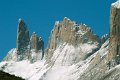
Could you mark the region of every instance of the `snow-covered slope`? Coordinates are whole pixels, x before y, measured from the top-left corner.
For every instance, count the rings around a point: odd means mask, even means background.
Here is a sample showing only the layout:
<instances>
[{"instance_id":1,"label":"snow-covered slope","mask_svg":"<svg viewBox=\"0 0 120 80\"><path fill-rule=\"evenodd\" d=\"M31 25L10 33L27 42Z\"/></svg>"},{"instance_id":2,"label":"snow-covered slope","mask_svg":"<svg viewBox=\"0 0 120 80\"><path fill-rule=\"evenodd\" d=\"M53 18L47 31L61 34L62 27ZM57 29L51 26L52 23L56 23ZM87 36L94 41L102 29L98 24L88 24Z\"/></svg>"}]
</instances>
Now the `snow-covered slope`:
<instances>
[{"instance_id":1,"label":"snow-covered slope","mask_svg":"<svg viewBox=\"0 0 120 80\"><path fill-rule=\"evenodd\" d=\"M110 27L110 35L104 35L101 40L97 35L96 36L93 32L88 26L82 23L80 24L75 23L77 22L72 21L66 17L62 21L58 21L56 22L54 27L51 32L48 43L48 47L44 50L44 41L40 38L36 37L38 36L34 32L30 40L28 32L26 25L22 20L19 20L18 29L18 34L23 34L22 36L20 35L16 35L20 38L17 38L17 47L9 51L7 55L1 63L0 61L0 70L4 71L11 74L22 77L26 80L120 80L120 55L120 43L120 34L119 36L120 28L119 18L120 16L120 10L117 8L120 8L120 0L116 1L118 2L113 3L111 8ZM21 27L25 28L27 29L22 32L22 31ZM25 25L21 26L20 23ZM114 63L114 66L110 66L113 65ZM26 34L24 33L27 32Z\"/></svg>"},{"instance_id":2,"label":"snow-covered slope","mask_svg":"<svg viewBox=\"0 0 120 80\"><path fill-rule=\"evenodd\" d=\"M3 60L9 61L14 60L12 61L17 61L17 52L16 48L14 48L10 50L7 55Z\"/></svg>"},{"instance_id":3,"label":"snow-covered slope","mask_svg":"<svg viewBox=\"0 0 120 80\"><path fill-rule=\"evenodd\" d=\"M29 56L29 58L25 60L28 60L32 62L37 62L35 61L41 60L42 56L42 50L40 50L36 52L35 49L31 49L31 50L28 56ZM10 50L7 55L3 60L4 61L17 61L18 59L17 51L16 48L14 48ZM23 56L23 55L22 54L22 56Z\"/></svg>"},{"instance_id":4,"label":"snow-covered slope","mask_svg":"<svg viewBox=\"0 0 120 80\"><path fill-rule=\"evenodd\" d=\"M44 54L43 48L44 50L44 43L43 41L39 43L38 44L39 39L34 32L33 34L29 44L25 47L27 47L27 51L25 50L26 48L22 47L26 41L23 44L20 38L18 41L19 42L20 41L21 46L18 45L18 48L20 48L20 50L15 49L17 48L12 49L5 58L0 64L0 70L7 72L14 75L19 76L27 80L78 80L84 76L84 73L91 69L94 66L92 65L98 64L99 60L104 56L107 54L108 41L105 40L108 38L106 38L102 41L105 42L102 46L101 41L101 39L96 35L93 32L88 26L82 23L81 24L77 24L69 19L65 17L63 20L63 21L56 22L54 28L51 32L51 34L48 42L48 46ZM96 56L99 55L102 57L97 57L98 59L98 61L96 61ZM21 59L18 59L20 55ZM22 48L23 51L21 51ZM92 63L95 62L95 64ZM40 58L42 57L43 59Z\"/></svg>"},{"instance_id":5,"label":"snow-covered slope","mask_svg":"<svg viewBox=\"0 0 120 80\"><path fill-rule=\"evenodd\" d=\"M8 62L5 61L0 63L0 69L11 74L16 74L14 75L19 76L25 79L29 79L31 77L39 71L41 70L42 71L43 66L46 66L44 65L45 61L38 61L32 64L33 63L29 63L31 62L27 60L24 60L19 62L11 61L6 61Z\"/></svg>"},{"instance_id":6,"label":"snow-covered slope","mask_svg":"<svg viewBox=\"0 0 120 80\"><path fill-rule=\"evenodd\" d=\"M93 44L85 43L87 44L82 44L78 47L75 47L67 43L62 44L55 50L51 59L51 62L47 63L45 60L45 59L38 61L34 63L29 62L31 61L25 60L17 62L13 61L4 61L0 63L0 69L11 74L16 74L14 75L19 76L27 80L76 80L80 78L84 73L85 71L90 65L93 59L96 55L97 54L101 54L99 55L105 56L103 55L107 54L107 50L103 47L108 46L108 40L101 48L98 53L97 52L86 59L85 60L81 60L82 56L89 53L90 52L94 49L98 47L97 44ZM104 52L105 54L102 53Z\"/></svg>"}]
</instances>

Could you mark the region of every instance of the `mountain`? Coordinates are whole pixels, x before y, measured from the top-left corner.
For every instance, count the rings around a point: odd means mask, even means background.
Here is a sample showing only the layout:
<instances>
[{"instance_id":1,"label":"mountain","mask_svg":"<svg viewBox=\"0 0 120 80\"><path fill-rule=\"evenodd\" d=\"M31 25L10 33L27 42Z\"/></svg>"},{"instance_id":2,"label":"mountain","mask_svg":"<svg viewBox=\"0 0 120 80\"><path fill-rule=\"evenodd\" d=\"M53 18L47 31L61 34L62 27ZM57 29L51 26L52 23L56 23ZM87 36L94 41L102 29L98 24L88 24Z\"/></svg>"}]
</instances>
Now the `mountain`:
<instances>
[{"instance_id":1,"label":"mountain","mask_svg":"<svg viewBox=\"0 0 120 80\"><path fill-rule=\"evenodd\" d=\"M79 53L77 54L82 56L78 58L80 59L78 60L83 60L85 59L99 49L101 45L100 42L100 38L94 34L93 33L91 29L86 25L82 23L81 24L77 24L69 19L65 17L63 20L64 21L59 21L55 22L55 25L52 31L51 30L51 34L49 38L47 52L47 59L51 59L51 57L52 57L55 50L61 45L65 46L66 45L73 45L71 46L76 47L76 49L78 48L79 49L77 53L75 54ZM83 47L87 47L87 45L89 49L85 51Z\"/></svg>"},{"instance_id":2,"label":"mountain","mask_svg":"<svg viewBox=\"0 0 120 80\"><path fill-rule=\"evenodd\" d=\"M18 23L16 48L11 49L8 53L7 55L1 63L0 61L0 70L1 70L10 74L14 74L15 76L19 76L25 79L26 80L120 80L120 44L119 46L120 36L119 34L120 30L120 22L119 24L120 18L120 0L119 0L111 5L110 16L110 30L109 35L107 34L103 35L102 38L98 37L91 29L90 27L83 23L78 24L74 21L73 21L66 17L61 21L56 21L54 27L51 32L48 42L48 45L46 49L44 49L44 42L42 38L37 36L37 35L34 31L31 37L30 39L29 36L29 32L25 23L22 19L19 19Z\"/></svg>"},{"instance_id":3,"label":"mountain","mask_svg":"<svg viewBox=\"0 0 120 80\"><path fill-rule=\"evenodd\" d=\"M16 48L10 50L7 55L4 59L4 61L15 61L30 60L32 62L34 62L38 60L41 60L43 58L44 54L44 42L42 38L37 36L37 35L34 31L30 39L29 34L29 32L26 25L24 21L20 18L18 21L17 37L16 42Z\"/></svg>"}]
</instances>

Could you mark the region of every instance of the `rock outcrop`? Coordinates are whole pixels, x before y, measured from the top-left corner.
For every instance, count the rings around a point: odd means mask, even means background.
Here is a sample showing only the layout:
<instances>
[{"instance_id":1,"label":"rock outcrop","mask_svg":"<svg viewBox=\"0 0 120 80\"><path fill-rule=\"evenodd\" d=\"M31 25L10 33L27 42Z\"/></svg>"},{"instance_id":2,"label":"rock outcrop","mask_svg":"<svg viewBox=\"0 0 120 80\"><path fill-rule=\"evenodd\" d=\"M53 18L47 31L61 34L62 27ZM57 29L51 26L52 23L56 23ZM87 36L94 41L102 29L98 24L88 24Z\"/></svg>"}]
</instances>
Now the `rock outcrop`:
<instances>
[{"instance_id":1,"label":"rock outcrop","mask_svg":"<svg viewBox=\"0 0 120 80\"><path fill-rule=\"evenodd\" d=\"M24 21L20 18L18 22L17 36L16 48L18 56L18 60L27 59L29 55L29 42L30 40L29 36L29 32L26 25Z\"/></svg>"},{"instance_id":2,"label":"rock outcrop","mask_svg":"<svg viewBox=\"0 0 120 80\"><path fill-rule=\"evenodd\" d=\"M38 42L38 50L41 50L42 52L42 59L44 56L44 42L42 38L43 37L39 37Z\"/></svg>"},{"instance_id":3,"label":"rock outcrop","mask_svg":"<svg viewBox=\"0 0 120 80\"><path fill-rule=\"evenodd\" d=\"M64 43L68 43L75 46L79 46L79 44L83 44L88 42L90 43L94 42L93 43L95 42L100 43L100 38L98 36L94 35L91 29L86 25L81 23L82 24L78 24L73 21L72 21L66 17L62 20L64 21L58 21L56 22L54 27L52 31L51 30L51 34L49 38L47 53L48 53L47 58L51 57L53 52L54 52L54 51L59 45Z\"/></svg>"},{"instance_id":4,"label":"rock outcrop","mask_svg":"<svg viewBox=\"0 0 120 80\"><path fill-rule=\"evenodd\" d=\"M38 38L35 32L33 32L33 33L30 40L30 48L35 50L37 53L38 49Z\"/></svg>"},{"instance_id":5,"label":"rock outcrop","mask_svg":"<svg viewBox=\"0 0 120 80\"><path fill-rule=\"evenodd\" d=\"M40 50L44 51L44 42L42 38L37 36L35 32L33 32L33 33L30 40L30 49L35 49L36 52Z\"/></svg>"},{"instance_id":6,"label":"rock outcrop","mask_svg":"<svg viewBox=\"0 0 120 80\"><path fill-rule=\"evenodd\" d=\"M31 51L35 51L36 53L41 52L42 53L41 58L42 59L43 59L44 53L44 42L42 38L37 36L35 32L33 32L33 33L30 40L30 49ZM36 55L36 57L37 57L37 56Z\"/></svg>"},{"instance_id":7,"label":"rock outcrop","mask_svg":"<svg viewBox=\"0 0 120 80\"><path fill-rule=\"evenodd\" d=\"M112 66L116 66L114 65L120 64L120 8L118 8L117 4L119 3L118 2L114 3L111 7L110 16L110 42L109 53L108 57L109 55L109 64Z\"/></svg>"},{"instance_id":8,"label":"rock outcrop","mask_svg":"<svg viewBox=\"0 0 120 80\"><path fill-rule=\"evenodd\" d=\"M77 24L74 22L73 22L69 19L65 17L63 21L57 21L55 24L54 28L51 33L51 35L49 39L48 48L51 49L56 49L56 48L60 43L64 43L64 42L72 44L72 45L76 45L80 43L84 43L88 41L95 41L99 42L100 40L98 37L98 36L93 35L93 34L90 28L86 25L81 23L82 24Z\"/></svg>"},{"instance_id":9,"label":"rock outcrop","mask_svg":"<svg viewBox=\"0 0 120 80\"><path fill-rule=\"evenodd\" d=\"M44 53L44 42L42 38L37 37L36 33L34 31L33 33L30 40L29 36L29 32L25 23L22 19L19 19L18 23L17 36L16 48L15 48L10 51L9 52L5 58L4 57L4 61L12 61L10 60L17 61L25 60L27 59L33 62L35 62L35 61L43 59Z\"/></svg>"}]
</instances>

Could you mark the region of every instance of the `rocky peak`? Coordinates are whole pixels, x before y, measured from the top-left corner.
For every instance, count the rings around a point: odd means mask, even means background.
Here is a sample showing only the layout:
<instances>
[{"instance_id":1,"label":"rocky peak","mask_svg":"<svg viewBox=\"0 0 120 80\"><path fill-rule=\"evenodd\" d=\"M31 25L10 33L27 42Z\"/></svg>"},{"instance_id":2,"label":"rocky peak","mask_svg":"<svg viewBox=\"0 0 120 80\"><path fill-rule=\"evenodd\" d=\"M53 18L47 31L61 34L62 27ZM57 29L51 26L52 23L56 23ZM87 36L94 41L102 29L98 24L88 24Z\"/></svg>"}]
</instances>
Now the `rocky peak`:
<instances>
[{"instance_id":1,"label":"rocky peak","mask_svg":"<svg viewBox=\"0 0 120 80\"><path fill-rule=\"evenodd\" d=\"M62 20L64 21L59 21L55 22L55 25L52 31L51 30L51 34L49 38L48 47L48 52L49 54L47 55L51 54L52 54L52 53L59 45L64 43L68 43L75 46L79 46L79 44L81 44L89 42L94 42L92 43L96 42L98 43L100 42L100 38L98 36L94 35L91 29L86 25L81 23L82 24L76 24L76 22L70 20L70 19L66 17Z\"/></svg>"},{"instance_id":2,"label":"rocky peak","mask_svg":"<svg viewBox=\"0 0 120 80\"><path fill-rule=\"evenodd\" d=\"M33 33L30 40L30 47L31 49L35 49L36 52L38 49L38 38L35 32L33 32Z\"/></svg>"},{"instance_id":3,"label":"rocky peak","mask_svg":"<svg viewBox=\"0 0 120 80\"><path fill-rule=\"evenodd\" d=\"M32 35L30 40L29 36L29 32L26 25L24 21L20 18L18 21L17 36L16 48L11 50L4 59L4 60L9 61L11 60L16 61L26 60L26 59L31 61L34 62L43 58L44 54L44 42L42 38L41 37L39 38L34 31Z\"/></svg>"},{"instance_id":4,"label":"rocky peak","mask_svg":"<svg viewBox=\"0 0 120 80\"><path fill-rule=\"evenodd\" d=\"M55 49L57 46L58 45L61 43L62 43L66 42L74 45L78 43L79 41L79 43L83 43L87 41L81 39L85 39L85 36L88 40L89 38L89 42L91 39L91 41L95 41L99 42L101 40L97 37L99 36L94 35L91 29L86 25L81 23L82 24L77 24L66 17L62 20L64 21L59 21L55 22L55 24L54 28L51 33L50 39L49 40L49 44L48 44L50 48L51 49Z\"/></svg>"},{"instance_id":5,"label":"rocky peak","mask_svg":"<svg viewBox=\"0 0 120 80\"><path fill-rule=\"evenodd\" d=\"M24 50L28 48L29 43L30 39L29 36L29 32L26 25L24 21L20 18L18 22L17 36L17 40L16 47L18 54L20 54L24 52Z\"/></svg>"},{"instance_id":6,"label":"rocky peak","mask_svg":"<svg viewBox=\"0 0 120 80\"><path fill-rule=\"evenodd\" d=\"M66 17L64 17L63 22L66 23L70 22L70 19Z\"/></svg>"},{"instance_id":7,"label":"rocky peak","mask_svg":"<svg viewBox=\"0 0 120 80\"><path fill-rule=\"evenodd\" d=\"M119 8L120 2L119 4L120 1L116 1L118 2L113 3L111 7L110 16L110 39L109 54L109 61L110 65L115 66L116 64L120 64L120 6Z\"/></svg>"},{"instance_id":8,"label":"rocky peak","mask_svg":"<svg viewBox=\"0 0 120 80\"><path fill-rule=\"evenodd\" d=\"M40 50L44 51L44 42L42 38L41 37L39 38L34 31L33 33L30 40L30 48L35 50L36 52Z\"/></svg>"},{"instance_id":9,"label":"rocky peak","mask_svg":"<svg viewBox=\"0 0 120 80\"><path fill-rule=\"evenodd\" d=\"M43 59L44 55L44 42L42 38L37 36L37 35L34 31L33 33L30 40L30 44L31 58L31 62L34 62L38 60Z\"/></svg>"}]
</instances>

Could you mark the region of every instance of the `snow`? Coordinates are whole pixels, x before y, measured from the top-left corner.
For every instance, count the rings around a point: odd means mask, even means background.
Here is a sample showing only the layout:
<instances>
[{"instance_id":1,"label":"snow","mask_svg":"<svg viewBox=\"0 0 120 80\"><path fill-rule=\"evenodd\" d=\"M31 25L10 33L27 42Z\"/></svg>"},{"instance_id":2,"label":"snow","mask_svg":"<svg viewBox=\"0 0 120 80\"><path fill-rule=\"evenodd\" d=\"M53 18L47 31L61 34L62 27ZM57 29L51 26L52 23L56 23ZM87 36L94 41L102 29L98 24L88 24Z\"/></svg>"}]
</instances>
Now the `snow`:
<instances>
[{"instance_id":1,"label":"snow","mask_svg":"<svg viewBox=\"0 0 120 80\"><path fill-rule=\"evenodd\" d=\"M27 60L24 60L22 61L17 62L13 61L1 62L0 65L0 67L5 66L3 65L7 64L5 67L4 71L9 73L12 74L16 75L17 76L21 77L25 79L29 79L32 75L36 74L36 72L42 68L45 62L46 61L38 61L33 64L29 63L31 62Z\"/></svg>"},{"instance_id":2,"label":"snow","mask_svg":"<svg viewBox=\"0 0 120 80\"><path fill-rule=\"evenodd\" d=\"M86 33L84 32L80 30L79 30L77 34L84 35Z\"/></svg>"},{"instance_id":3,"label":"snow","mask_svg":"<svg viewBox=\"0 0 120 80\"><path fill-rule=\"evenodd\" d=\"M114 3L112 3L112 7L113 6L117 8L120 8L120 0L118 0Z\"/></svg>"},{"instance_id":4,"label":"snow","mask_svg":"<svg viewBox=\"0 0 120 80\"><path fill-rule=\"evenodd\" d=\"M102 57L108 54L109 42L109 40L108 40L101 46L101 50L100 48L99 52L101 56Z\"/></svg>"},{"instance_id":5,"label":"snow","mask_svg":"<svg viewBox=\"0 0 120 80\"><path fill-rule=\"evenodd\" d=\"M87 70L92 60L96 55L96 54L100 54L101 56L105 56L107 54L109 41L107 40L101 47L98 51L89 57L85 60L83 60L84 56L90 53L95 49L98 48L98 43L94 42L90 42L82 44L81 43L78 47L74 47L74 46L67 43L62 44L61 43L59 47L57 47L52 56L51 61L50 63L46 63L46 61L44 60L37 60L36 62L32 63L30 61L26 60L21 61L17 62L13 61L4 61L0 63L0 70L2 70L11 74L13 74L17 76L19 76L27 80L77 80L84 74L85 70ZM36 53L35 54L33 49L32 51L32 57L37 56Z\"/></svg>"},{"instance_id":6,"label":"snow","mask_svg":"<svg viewBox=\"0 0 120 80\"><path fill-rule=\"evenodd\" d=\"M86 26L88 25L84 24L82 25Z\"/></svg>"},{"instance_id":7,"label":"snow","mask_svg":"<svg viewBox=\"0 0 120 80\"><path fill-rule=\"evenodd\" d=\"M32 49L31 52L32 53L31 56L32 62L35 62L42 59L42 50L39 50L37 53L35 49Z\"/></svg>"},{"instance_id":8,"label":"snow","mask_svg":"<svg viewBox=\"0 0 120 80\"><path fill-rule=\"evenodd\" d=\"M14 48L10 50L7 55L4 59L8 61L13 61L11 60L16 61L17 61L17 52L16 48Z\"/></svg>"},{"instance_id":9,"label":"snow","mask_svg":"<svg viewBox=\"0 0 120 80\"><path fill-rule=\"evenodd\" d=\"M47 69L47 65L43 65L45 66L41 66L43 67L40 69L27 80L37 80L41 79L46 72L51 68L49 66Z\"/></svg>"},{"instance_id":10,"label":"snow","mask_svg":"<svg viewBox=\"0 0 120 80\"><path fill-rule=\"evenodd\" d=\"M102 38L104 38L108 36L108 34L106 34L101 37Z\"/></svg>"},{"instance_id":11,"label":"snow","mask_svg":"<svg viewBox=\"0 0 120 80\"><path fill-rule=\"evenodd\" d=\"M21 22L22 20L22 18L19 18L18 22Z\"/></svg>"},{"instance_id":12,"label":"snow","mask_svg":"<svg viewBox=\"0 0 120 80\"><path fill-rule=\"evenodd\" d=\"M59 23L59 21L57 21L56 20L55 25L58 25Z\"/></svg>"},{"instance_id":13,"label":"snow","mask_svg":"<svg viewBox=\"0 0 120 80\"><path fill-rule=\"evenodd\" d=\"M83 52L86 53L91 53L93 50L94 49L98 48L98 43L94 44L88 44L89 42L88 43L82 44L80 46ZM91 43L92 42L90 42L90 43Z\"/></svg>"},{"instance_id":14,"label":"snow","mask_svg":"<svg viewBox=\"0 0 120 80\"><path fill-rule=\"evenodd\" d=\"M54 65L58 65L61 66L62 65L67 66L65 65L69 66L67 65L72 65L84 59L87 54L91 53L94 49L98 48L98 44L97 43L95 44L90 44L86 43L84 44L80 44L79 47L75 47L66 43L64 43L64 44L59 46L54 52L53 57L52 55L51 61L54 62Z\"/></svg>"},{"instance_id":15,"label":"snow","mask_svg":"<svg viewBox=\"0 0 120 80\"><path fill-rule=\"evenodd\" d=\"M86 71L86 69L89 65L90 64L86 64L81 61L80 63L71 65L72 66L60 66L56 65L58 66L54 66L48 71L47 75L42 79L45 80L77 80L84 71L85 69Z\"/></svg>"},{"instance_id":16,"label":"snow","mask_svg":"<svg viewBox=\"0 0 120 80\"><path fill-rule=\"evenodd\" d=\"M81 58L84 53L85 55L87 51L88 52L92 51L90 50L96 48L96 47L95 43L94 45L86 43L87 44L81 44L81 47L78 47L78 48L71 45L67 43L63 43L65 44L62 44L55 50L51 59L51 62L53 62L49 64L49 68L47 63L46 65L45 62L46 64L45 60L38 60L37 62L33 63L29 62L31 61L25 60L17 62L13 61L1 62L0 65L0 69L11 74L13 74L17 76L19 76L27 80L40 80L38 79L45 80L75 80L79 79L80 75L85 71L83 70L86 70L89 65L89 61L91 60L82 61L81 59L83 58ZM3 65L6 68L2 69ZM33 49L32 54L34 54L34 50ZM85 52L83 52L84 50Z\"/></svg>"}]
</instances>

